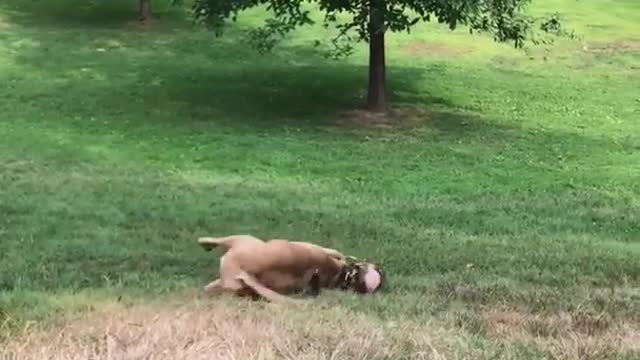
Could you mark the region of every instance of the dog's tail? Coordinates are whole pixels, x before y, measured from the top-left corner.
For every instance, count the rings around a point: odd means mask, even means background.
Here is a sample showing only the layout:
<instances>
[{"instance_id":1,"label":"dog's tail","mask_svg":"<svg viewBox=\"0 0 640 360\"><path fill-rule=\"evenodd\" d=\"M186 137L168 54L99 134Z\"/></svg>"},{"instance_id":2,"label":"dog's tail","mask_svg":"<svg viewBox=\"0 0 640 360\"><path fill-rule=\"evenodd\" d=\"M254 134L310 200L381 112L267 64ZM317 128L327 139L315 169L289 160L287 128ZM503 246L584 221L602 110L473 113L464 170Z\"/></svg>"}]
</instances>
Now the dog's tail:
<instances>
[{"instance_id":1,"label":"dog's tail","mask_svg":"<svg viewBox=\"0 0 640 360\"><path fill-rule=\"evenodd\" d=\"M198 238L198 243L203 247L205 251L210 251L215 248L219 248L225 253L237 243L240 242L263 242L261 240L249 235L231 235L233 236L219 237L202 237Z\"/></svg>"},{"instance_id":2,"label":"dog's tail","mask_svg":"<svg viewBox=\"0 0 640 360\"><path fill-rule=\"evenodd\" d=\"M202 237L198 238L198 243L199 243L201 247L203 247L205 251L211 251L212 249L222 245L223 245L223 248L225 243L222 239L224 238L206 237ZM228 249L224 249L225 253Z\"/></svg>"}]
</instances>

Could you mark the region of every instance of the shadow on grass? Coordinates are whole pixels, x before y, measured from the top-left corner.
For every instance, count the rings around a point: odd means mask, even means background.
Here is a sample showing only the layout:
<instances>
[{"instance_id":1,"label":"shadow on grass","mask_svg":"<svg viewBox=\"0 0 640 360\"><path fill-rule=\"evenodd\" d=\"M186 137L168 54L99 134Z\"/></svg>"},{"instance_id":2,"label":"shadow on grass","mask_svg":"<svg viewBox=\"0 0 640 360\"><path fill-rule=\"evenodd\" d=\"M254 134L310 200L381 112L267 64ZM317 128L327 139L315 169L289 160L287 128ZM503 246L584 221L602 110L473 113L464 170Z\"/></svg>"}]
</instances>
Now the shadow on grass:
<instances>
[{"instance_id":1,"label":"shadow on grass","mask_svg":"<svg viewBox=\"0 0 640 360\"><path fill-rule=\"evenodd\" d=\"M235 127L277 127L286 126L307 127L329 125L338 112L363 108L366 96L367 66L325 60L321 54L303 46L284 46L275 54L263 55L238 42L238 38L232 34L222 38L214 38L213 34L201 31L187 32L183 38L178 38L172 33L155 36L143 31L96 33L92 36L77 32L68 35L69 43L59 42L58 34L35 30L21 32L21 38L10 39L7 43L15 55L14 62L21 68L20 72L34 75L50 85L37 89L38 95L57 94L51 100L60 112L75 117L86 115L115 116L134 114L139 125L151 121L155 124L166 121L179 125L207 122ZM392 95L395 102L413 102L418 95L423 105L452 106L446 98L423 92L419 96L416 86L429 69L389 67L389 88L403 90ZM10 78L20 77L19 73L6 75ZM33 46L25 45L29 40Z\"/></svg>"},{"instance_id":2,"label":"shadow on grass","mask_svg":"<svg viewBox=\"0 0 640 360\"><path fill-rule=\"evenodd\" d=\"M0 5L0 10L11 18L12 22L19 25L58 28L117 28L132 21L137 21L138 9L138 0L132 0L3 0L4 4ZM160 19L164 22L174 23L185 20L188 6L172 6L170 0L152 0L152 11L154 18Z\"/></svg>"},{"instance_id":3,"label":"shadow on grass","mask_svg":"<svg viewBox=\"0 0 640 360\"><path fill-rule=\"evenodd\" d=\"M362 66L322 64L317 66L308 65L298 66L275 65L267 68L249 68L233 70L222 73L207 73L190 72L187 68L184 74L173 73L167 80L165 98L181 102L194 111L193 117L198 118L198 112L214 114L220 119L228 118L232 121L243 119L257 126L276 126L281 125L312 126L333 124L332 120L339 112L363 108L366 97L366 81L367 68ZM390 82L391 88L412 89L422 76L423 70L415 68L388 69L393 78ZM445 98L425 95L422 100L428 104L450 105ZM194 82L183 82L182 76L193 76Z\"/></svg>"},{"instance_id":4,"label":"shadow on grass","mask_svg":"<svg viewBox=\"0 0 640 360\"><path fill-rule=\"evenodd\" d=\"M176 32L161 25L151 31L121 26L126 20L135 18L135 1L93 1L78 3L72 0L20 2L13 0L6 6L15 10L8 12L19 27L4 36L19 72L5 74L8 80L20 79L23 73L36 77L41 81L37 87L21 89L21 93L8 92L8 99L16 95L16 103L23 102L25 97L35 102L47 98L47 107L52 107L73 126L85 125L71 119L109 118L110 126L122 125L129 129L164 124L171 127L200 128L210 125L238 128L244 130L286 128L313 129L340 124L338 116L346 111L361 109L365 103L367 79L367 67L350 61L336 62L324 59L321 53L310 46L282 45L274 54L262 55L245 44L239 28L231 27L222 39L198 28ZM410 104L429 111L418 115L416 126L424 126L455 137L474 135L492 138L513 136L511 130L496 123L456 111L456 107L444 93L430 93L421 86L427 76L442 73L441 65L431 64L420 67L387 67L390 98L395 104ZM153 8L167 6L165 2L156 1Z\"/></svg>"}]
</instances>

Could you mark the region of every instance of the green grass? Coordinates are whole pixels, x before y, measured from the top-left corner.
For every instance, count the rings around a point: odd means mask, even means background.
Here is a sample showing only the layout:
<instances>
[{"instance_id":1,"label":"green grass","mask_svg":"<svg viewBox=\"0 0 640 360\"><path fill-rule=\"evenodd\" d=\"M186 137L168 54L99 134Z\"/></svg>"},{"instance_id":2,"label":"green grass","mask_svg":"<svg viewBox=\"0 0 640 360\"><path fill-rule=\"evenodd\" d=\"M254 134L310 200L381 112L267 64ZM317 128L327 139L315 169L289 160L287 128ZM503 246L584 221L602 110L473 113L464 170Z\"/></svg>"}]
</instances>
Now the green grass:
<instances>
[{"instance_id":1,"label":"green grass","mask_svg":"<svg viewBox=\"0 0 640 360\"><path fill-rule=\"evenodd\" d=\"M640 247L640 5L635 1L534 1L537 14L559 10L583 39L520 52L486 38L425 23L410 34L392 34L388 41L388 73L393 103L427 110L414 128L350 129L333 126L338 113L361 105L366 83L366 51L361 44L352 58L339 62L327 60L309 45L318 37L328 39L331 33L317 28L303 28L269 55L256 54L242 42L241 27L261 20L260 11L252 11L222 39L191 25L180 10L157 4L159 21L146 30L127 24L135 12L135 2L96 2L75 10L73 1L34 2L11 0L0 5L0 322L10 327L26 319L46 319L55 308L63 312L90 304L88 292L105 296L153 296L201 286L215 274L216 257L202 251L194 241L199 236L238 233L312 241L381 262L389 275L389 287L380 300L338 297L344 304L382 316L429 316L450 310L460 285L477 294L463 306L502 304L538 310L574 309L584 302L598 310L597 292L615 286L629 292L602 310L639 319ZM80 305L58 301L63 294L78 294Z\"/></svg>"}]
</instances>

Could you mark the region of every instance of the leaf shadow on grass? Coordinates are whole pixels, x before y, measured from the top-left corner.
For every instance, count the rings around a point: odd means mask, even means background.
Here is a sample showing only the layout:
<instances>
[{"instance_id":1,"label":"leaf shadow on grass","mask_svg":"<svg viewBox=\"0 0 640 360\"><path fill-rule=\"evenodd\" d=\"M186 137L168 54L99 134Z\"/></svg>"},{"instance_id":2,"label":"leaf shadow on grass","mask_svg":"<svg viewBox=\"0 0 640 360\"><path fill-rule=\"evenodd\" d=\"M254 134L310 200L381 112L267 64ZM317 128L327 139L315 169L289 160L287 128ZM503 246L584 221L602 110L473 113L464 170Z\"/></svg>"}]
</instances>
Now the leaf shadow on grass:
<instances>
[{"instance_id":1,"label":"leaf shadow on grass","mask_svg":"<svg viewBox=\"0 0 640 360\"><path fill-rule=\"evenodd\" d=\"M240 119L258 127L278 127L282 125L301 127L313 127L332 124L334 119L340 112L359 109L363 107L365 100L366 74L367 70L364 66L324 64L319 66L272 66L268 68L249 70L231 70L223 74L204 74L198 79L188 83L180 80L180 76L189 76L189 69L183 74L167 80L166 97L185 104L196 118L203 114L212 115L219 120L228 119L227 124L236 123ZM394 68L387 70L392 74L391 87L410 91L424 72L419 69L410 68ZM422 100L427 104L450 105L445 98L425 95Z\"/></svg>"},{"instance_id":2,"label":"leaf shadow on grass","mask_svg":"<svg viewBox=\"0 0 640 360\"><path fill-rule=\"evenodd\" d=\"M151 31L113 26L125 19L128 8L119 3L108 5L95 3L71 4L66 0L47 5L14 6L17 10L7 12L20 27L17 37L7 36L7 46L15 55L14 60L26 73L37 74L44 81L55 81L59 86L49 88L49 92L59 94L62 103L66 94L82 98L73 107L66 106L60 109L81 116L99 107L102 115L118 115L124 113L146 113L156 124L168 113L180 112L185 125L206 121L233 126L279 127L283 125L300 127L320 125L339 111L357 109L365 104L367 68L363 65L327 60L311 46L283 45L274 54L264 55L252 50L240 34L243 29L231 26L224 37L216 38L213 33L194 28L192 33L185 31L179 39L175 37L172 29L161 24ZM418 92L415 86L425 74L425 69L405 67L388 67L390 89L403 89L392 98L402 101L405 94ZM74 44L61 44L57 32L67 30L72 23L72 29L87 27L90 36L81 31L65 33L73 38ZM423 103L450 106L446 98L422 93ZM78 14L69 13L73 6L79 6ZM47 18L42 23L36 22L41 18ZM122 102L128 96L132 101ZM68 16L68 22L60 21ZM209 42L203 47L203 39ZM182 28L188 27L183 20Z\"/></svg>"},{"instance_id":3,"label":"leaf shadow on grass","mask_svg":"<svg viewBox=\"0 0 640 360\"><path fill-rule=\"evenodd\" d=\"M107 1L97 0L3 0L4 4L0 5L0 9L9 16L12 23L23 26L58 29L62 28L71 29L80 29L84 28L97 29L119 28L129 23L137 21L138 4L137 0L111 0ZM154 18L173 24L184 20L186 7L172 6L169 0L153 0L152 11Z\"/></svg>"},{"instance_id":4,"label":"leaf shadow on grass","mask_svg":"<svg viewBox=\"0 0 640 360\"><path fill-rule=\"evenodd\" d=\"M73 23L88 27L89 32L64 32L74 43L62 44L56 31L66 30L67 25L60 21L76 4L61 0L47 6L42 4L18 7L16 18L23 28L16 31L17 37L8 36L7 47L15 52L14 61L24 73L37 74L46 85L36 90L33 99L57 96L50 101L56 104L60 113L85 122L87 118L108 117L116 121L127 118L126 127L156 126L163 123L171 127L203 129L211 125L250 130L254 129L303 128L314 131L319 127L334 126L340 113L361 108L366 101L367 67L347 61L335 62L323 59L322 55L310 46L282 46L275 54L261 55L242 43L243 39L233 27L221 39L197 29L176 35L172 30L161 26L152 32L109 27L110 20L121 21L129 9L120 2L109 5L94 1L84 5ZM512 137L515 131L493 121L458 111L445 93L430 93L421 86L427 76L443 70L436 63L425 67L388 67L388 80L391 100L397 104L411 104L427 110L415 126L426 126L457 138L477 135L488 138ZM40 29L40 24L25 21L47 15L52 32ZM48 14L49 6L58 9ZM92 21L104 15L103 21Z\"/></svg>"},{"instance_id":5,"label":"leaf shadow on grass","mask_svg":"<svg viewBox=\"0 0 640 360\"><path fill-rule=\"evenodd\" d=\"M340 124L342 113L359 109L364 105L366 93L367 67L362 65L327 60L311 47L297 46L281 47L277 53L263 56L238 42L234 34L221 38L211 37L211 47L201 48L202 34L196 31L183 38L152 36L145 32L130 32L116 31L98 32L94 37L74 36L77 42L61 49L56 35L38 30L29 32L31 47L23 36L14 48L15 61L24 73L35 75L42 79L43 86L29 90L34 94L27 100L35 102L47 99L49 106L55 106L67 125L85 127L89 119L109 118L109 128L121 126L123 131L142 130L160 125L188 132L224 127L236 131L254 131L294 129L314 133ZM411 104L425 110L417 126L426 126L443 134L458 138L478 134L492 138L508 136L508 129L476 116L457 112L445 94L430 93L417 87L431 71L439 71L437 65L433 68L398 67L389 66L388 71L391 100L398 104ZM15 80L16 74L7 74L7 80ZM25 101L23 94L17 101Z\"/></svg>"},{"instance_id":6,"label":"leaf shadow on grass","mask_svg":"<svg viewBox=\"0 0 640 360\"><path fill-rule=\"evenodd\" d=\"M253 64L245 60L235 61L227 55L220 61L210 61L228 53L249 57L258 55L243 47L231 44L232 40L215 40L214 50L205 52L201 63L181 63L177 53L167 53L160 49L160 54L149 51L139 52L125 60L129 63L124 71L117 70L117 64L122 62L121 55L103 55L80 49L67 60L46 65L52 56L47 48L31 53L22 50L18 56L18 62L30 72L40 72L44 78L63 79L65 74L84 72L85 79L62 80L59 88L52 91L61 93L60 102L64 101L66 89L83 94L84 101L75 102L75 106L60 109L78 115L100 108L102 115L119 115L126 113L146 114L137 118L143 123L147 120L157 124L171 114L180 113L181 119L175 125L190 125L209 122L236 127L278 128L282 126L311 127L324 124L339 112L361 108L365 100L367 67L319 60L314 64L295 65L281 58L306 59L301 53L307 53L308 49L288 48L278 54L281 59L258 60ZM390 68L390 88L402 89L404 94L414 92L425 70L417 68ZM445 98L422 93L421 99L425 105L451 106ZM403 101L403 95L396 95L393 99ZM101 56L104 62L95 60L95 56ZM163 55L165 60L153 59ZM39 40L42 45L49 40ZM132 100L123 102L127 97Z\"/></svg>"}]
</instances>

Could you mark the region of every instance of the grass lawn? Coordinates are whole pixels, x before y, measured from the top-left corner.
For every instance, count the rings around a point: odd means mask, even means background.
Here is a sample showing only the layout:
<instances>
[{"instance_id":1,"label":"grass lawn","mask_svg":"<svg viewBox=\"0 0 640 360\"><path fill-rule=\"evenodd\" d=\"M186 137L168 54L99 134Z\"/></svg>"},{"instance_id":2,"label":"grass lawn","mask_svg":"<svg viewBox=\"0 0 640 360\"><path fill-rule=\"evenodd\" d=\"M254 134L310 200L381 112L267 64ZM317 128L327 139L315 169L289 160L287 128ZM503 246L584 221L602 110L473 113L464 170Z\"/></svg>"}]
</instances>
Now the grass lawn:
<instances>
[{"instance_id":1,"label":"grass lawn","mask_svg":"<svg viewBox=\"0 0 640 360\"><path fill-rule=\"evenodd\" d=\"M243 40L242 27L262 21L260 11L250 11L221 38L191 25L184 12L154 0L157 20L147 28L133 24L136 1L85 2L4 0L0 6L0 347L37 358L34 351L78 351L79 344L110 344L99 336L110 323L120 335L133 333L119 319L136 319L144 346L178 348L178 341L195 341L172 358L189 357L205 348L210 325L219 322L231 351L219 356L319 358L567 359L640 358L640 4L635 0L535 0L532 11L543 14L557 10L582 39L519 51L463 30L452 32L436 24L422 24L410 34L388 35L388 79L394 105L402 111L387 120L352 111L365 101L367 48L361 43L352 57L336 63L310 45L333 34L318 26L300 29L269 55L256 54ZM373 299L326 291L309 309L298 310L204 298L199 290L216 274L217 257L197 247L196 237L236 233L311 241L380 262L388 275L388 289ZM64 335L51 341L59 326L73 326L94 337L82 343Z\"/></svg>"}]
</instances>

